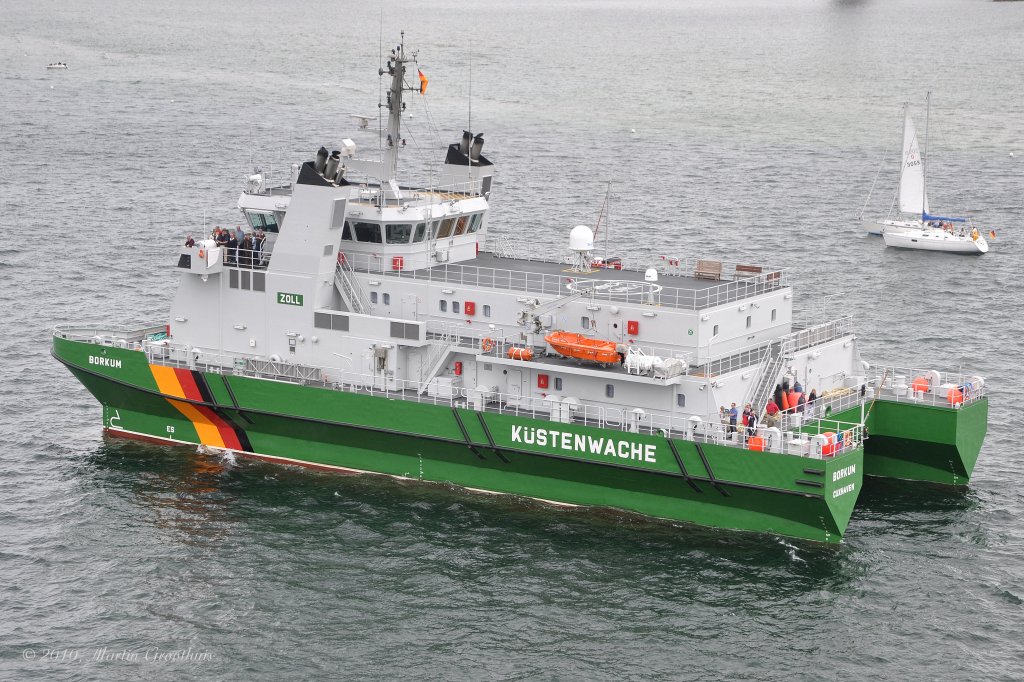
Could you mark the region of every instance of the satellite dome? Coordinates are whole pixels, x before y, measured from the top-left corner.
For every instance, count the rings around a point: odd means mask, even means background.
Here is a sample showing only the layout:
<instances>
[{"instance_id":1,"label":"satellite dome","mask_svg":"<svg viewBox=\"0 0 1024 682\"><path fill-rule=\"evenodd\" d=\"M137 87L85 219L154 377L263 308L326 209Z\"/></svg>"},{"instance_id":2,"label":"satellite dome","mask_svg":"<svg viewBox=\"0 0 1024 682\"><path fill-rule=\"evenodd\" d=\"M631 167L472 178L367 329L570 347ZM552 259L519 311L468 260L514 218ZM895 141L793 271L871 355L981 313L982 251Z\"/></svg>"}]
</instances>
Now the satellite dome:
<instances>
[{"instance_id":1,"label":"satellite dome","mask_svg":"<svg viewBox=\"0 0 1024 682\"><path fill-rule=\"evenodd\" d=\"M591 229L585 225L578 225L571 230L569 238L569 246L570 250L579 252L586 251L592 251L594 248L594 235Z\"/></svg>"}]
</instances>

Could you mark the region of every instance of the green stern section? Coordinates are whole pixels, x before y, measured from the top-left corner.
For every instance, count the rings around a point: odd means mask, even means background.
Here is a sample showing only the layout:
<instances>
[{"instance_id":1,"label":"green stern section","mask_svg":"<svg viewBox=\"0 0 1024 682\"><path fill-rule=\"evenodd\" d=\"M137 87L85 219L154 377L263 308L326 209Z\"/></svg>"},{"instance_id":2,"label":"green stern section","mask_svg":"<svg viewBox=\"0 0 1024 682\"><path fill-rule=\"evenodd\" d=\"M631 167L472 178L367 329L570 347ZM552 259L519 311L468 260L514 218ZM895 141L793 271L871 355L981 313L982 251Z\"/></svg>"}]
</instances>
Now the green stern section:
<instances>
[{"instance_id":1,"label":"green stern section","mask_svg":"<svg viewBox=\"0 0 1024 682\"><path fill-rule=\"evenodd\" d=\"M987 431L988 409L988 398L981 398L960 409L911 403L877 400L866 420L868 435L864 450L865 475L872 476L931 482L950 485L964 485L969 482ZM831 418L857 422L860 418L860 407L837 414Z\"/></svg>"}]
</instances>

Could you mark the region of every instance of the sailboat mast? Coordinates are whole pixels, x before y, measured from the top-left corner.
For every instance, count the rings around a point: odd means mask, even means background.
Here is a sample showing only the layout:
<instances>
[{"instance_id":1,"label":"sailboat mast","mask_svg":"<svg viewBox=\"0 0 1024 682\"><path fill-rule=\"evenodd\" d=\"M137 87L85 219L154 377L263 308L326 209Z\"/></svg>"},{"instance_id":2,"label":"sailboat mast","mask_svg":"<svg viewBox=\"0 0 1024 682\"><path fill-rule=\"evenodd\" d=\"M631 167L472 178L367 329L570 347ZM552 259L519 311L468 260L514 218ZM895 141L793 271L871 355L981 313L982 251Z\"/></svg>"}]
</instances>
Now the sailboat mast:
<instances>
[{"instance_id":1,"label":"sailboat mast","mask_svg":"<svg viewBox=\"0 0 1024 682\"><path fill-rule=\"evenodd\" d=\"M926 123L924 144L921 151L922 163L922 221L924 221L927 210L927 151L928 131L930 112L930 91L928 91L926 98Z\"/></svg>"}]
</instances>

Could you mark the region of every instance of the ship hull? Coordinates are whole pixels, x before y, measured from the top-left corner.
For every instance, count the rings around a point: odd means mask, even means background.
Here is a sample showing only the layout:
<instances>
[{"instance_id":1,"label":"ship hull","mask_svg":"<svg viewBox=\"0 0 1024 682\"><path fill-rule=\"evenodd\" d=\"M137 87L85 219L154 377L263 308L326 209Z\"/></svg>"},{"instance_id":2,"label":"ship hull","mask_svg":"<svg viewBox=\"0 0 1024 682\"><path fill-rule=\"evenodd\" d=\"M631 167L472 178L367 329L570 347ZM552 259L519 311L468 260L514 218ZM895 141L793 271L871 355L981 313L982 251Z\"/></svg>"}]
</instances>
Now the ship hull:
<instances>
[{"instance_id":1,"label":"ship hull","mask_svg":"<svg viewBox=\"0 0 1024 682\"><path fill-rule=\"evenodd\" d=\"M970 479L987 431L988 398L981 398L959 409L920 404L882 400L876 401L866 419L866 426L869 436L865 442L864 459L865 474L870 476L932 482L948 485L966 485ZM860 407L832 416L840 420L861 420Z\"/></svg>"},{"instance_id":2,"label":"ship hull","mask_svg":"<svg viewBox=\"0 0 1024 682\"><path fill-rule=\"evenodd\" d=\"M151 365L142 352L54 338L54 354L103 405L103 427L113 435L221 448L243 456L322 469L376 473L569 504L615 508L660 518L720 528L764 532L828 543L841 542L862 484L864 450L857 448L824 460L723 446L522 417L437 404L393 399L293 383Z\"/></svg>"}]
</instances>

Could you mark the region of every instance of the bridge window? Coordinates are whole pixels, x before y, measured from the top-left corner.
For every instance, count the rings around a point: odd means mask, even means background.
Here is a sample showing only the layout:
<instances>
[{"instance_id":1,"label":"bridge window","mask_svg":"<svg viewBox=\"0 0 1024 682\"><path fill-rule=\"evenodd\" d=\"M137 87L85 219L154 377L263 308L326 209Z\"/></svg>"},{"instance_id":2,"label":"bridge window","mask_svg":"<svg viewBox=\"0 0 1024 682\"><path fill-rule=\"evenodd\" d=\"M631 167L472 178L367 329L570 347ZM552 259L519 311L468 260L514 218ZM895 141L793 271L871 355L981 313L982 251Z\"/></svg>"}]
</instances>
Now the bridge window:
<instances>
[{"instance_id":1,"label":"bridge window","mask_svg":"<svg viewBox=\"0 0 1024 682\"><path fill-rule=\"evenodd\" d=\"M455 221L455 218L447 218L442 221L437 237L439 239L449 238L452 234Z\"/></svg>"},{"instance_id":2,"label":"bridge window","mask_svg":"<svg viewBox=\"0 0 1024 682\"><path fill-rule=\"evenodd\" d=\"M419 243L423 241L425 236L426 230L426 223L417 223L416 226L414 235L413 240L414 243Z\"/></svg>"},{"instance_id":3,"label":"bridge window","mask_svg":"<svg viewBox=\"0 0 1024 682\"><path fill-rule=\"evenodd\" d=\"M279 233L279 227L275 214L271 213L264 213L252 211L245 211L246 218L253 230L262 230L269 233Z\"/></svg>"},{"instance_id":4,"label":"bridge window","mask_svg":"<svg viewBox=\"0 0 1024 682\"><path fill-rule=\"evenodd\" d=\"M460 313L460 302L458 301L452 301L452 312L456 314Z\"/></svg>"},{"instance_id":5,"label":"bridge window","mask_svg":"<svg viewBox=\"0 0 1024 682\"><path fill-rule=\"evenodd\" d=\"M390 305L390 294L388 293L383 293L382 296L383 304L386 305Z\"/></svg>"},{"instance_id":6,"label":"bridge window","mask_svg":"<svg viewBox=\"0 0 1024 682\"><path fill-rule=\"evenodd\" d=\"M477 232L480 228L482 222L483 214L479 213L472 215L469 228L469 232L473 233Z\"/></svg>"},{"instance_id":7,"label":"bridge window","mask_svg":"<svg viewBox=\"0 0 1024 682\"><path fill-rule=\"evenodd\" d=\"M439 308L440 312L447 312L447 301L443 299L442 298L439 302Z\"/></svg>"},{"instance_id":8,"label":"bridge window","mask_svg":"<svg viewBox=\"0 0 1024 682\"><path fill-rule=\"evenodd\" d=\"M434 240L437 236L438 230L441 220L431 221L429 228L429 233L428 240Z\"/></svg>"},{"instance_id":9,"label":"bridge window","mask_svg":"<svg viewBox=\"0 0 1024 682\"><path fill-rule=\"evenodd\" d=\"M562 391L563 385L562 381L563 382L562 378L555 377L554 382L554 389L557 391Z\"/></svg>"},{"instance_id":10,"label":"bridge window","mask_svg":"<svg viewBox=\"0 0 1024 682\"><path fill-rule=\"evenodd\" d=\"M380 225L375 223L355 222L352 225L355 233L356 241L363 243L382 243Z\"/></svg>"},{"instance_id":11,"label":"bridge window","mask_svg":"<svg viewBox=\"0 0 1024 682\"><path fill-rule=\"evenodd\" d=\"M411 237L413 228L412 224L386 224L386 235L388 244L408 244Z\"/></svg>"},{"instance_id":12,"label":"bridge window","mask_svg":"<svg viewBox=\"0 0 1024 682\"><path fill-rule=\"evenodd\" d=\"M353 239L352 232L350 223L347 221L345 221L341 240L352 241Z\"/></svg>"},{"instance_id":13,"label":"bridge window","mask_svg":"<svg viewBox=\"0 0 1024 682\"><path fill-rule=\"evenodd\" d=\"M370 302L375 305L378 301L378 293L375 291L371 291L370 294Z\"/></svg>"},{"instance_id":14,"label":"bridge window","mask_svg":"<svg viewBox=\"0 0 1024 682\"><path fill-rule=\"evenodd\" d=\"M468 216L460 216L457 220L455 234L457 236L465 234L468 224Z\"/></svg>"},{"instance_id":15,"label":"bridge window","mask_svg":"<svg viewBox=\"0 0 1024 682\"><path fill-rule=\"evenodd\" d=\"M677 407L685 407L686 403L686 395L680 392L677 396Z\"/></svg>"},{"instance_id":16,"label":"bridge window","mask_svg":"<svg viewBox=\"0 0 1024 682\"><path fill-rule=\"evenodd\" d=\"M491 315L491 306L487 304L482 305L483 316L486 317L490 317Z\"/></svg>"}]
</instances>

